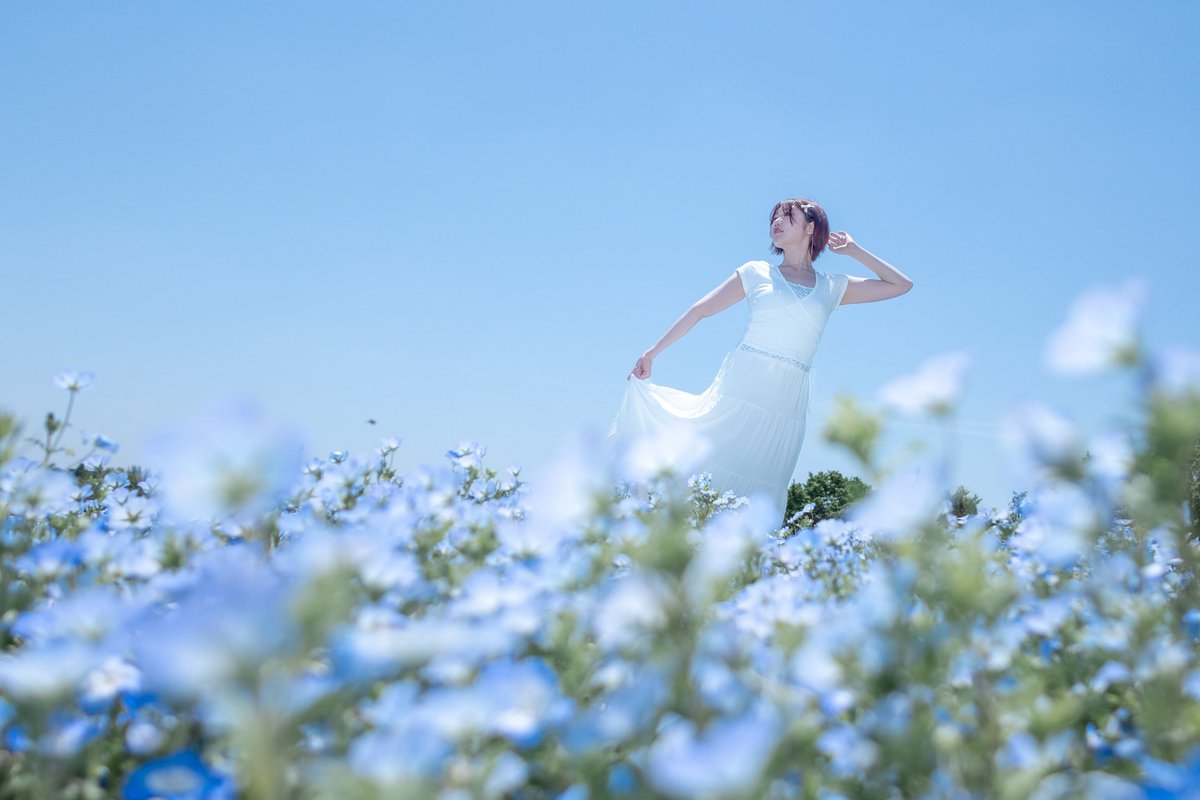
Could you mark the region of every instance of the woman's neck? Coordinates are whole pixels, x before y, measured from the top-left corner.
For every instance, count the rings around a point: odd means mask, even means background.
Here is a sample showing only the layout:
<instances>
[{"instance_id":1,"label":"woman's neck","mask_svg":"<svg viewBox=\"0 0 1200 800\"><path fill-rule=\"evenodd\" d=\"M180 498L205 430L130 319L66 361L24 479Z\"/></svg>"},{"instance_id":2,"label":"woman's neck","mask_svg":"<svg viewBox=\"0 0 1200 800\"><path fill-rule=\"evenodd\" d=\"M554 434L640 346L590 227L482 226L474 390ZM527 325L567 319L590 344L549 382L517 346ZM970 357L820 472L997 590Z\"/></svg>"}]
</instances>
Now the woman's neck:
<instances>
[{"instance_id":1,"label":"woman's neck","mask_svg":"<svg viewBox=\"0 0 1200 800\"><path fill-rule=\"evenodd\" d=\"M789 264L785 261L779 265L779 269L787 269L796 272L804 273L814 271L811 262L803 263L797 265L793 264Z\"/></svg>"}]
</instances>

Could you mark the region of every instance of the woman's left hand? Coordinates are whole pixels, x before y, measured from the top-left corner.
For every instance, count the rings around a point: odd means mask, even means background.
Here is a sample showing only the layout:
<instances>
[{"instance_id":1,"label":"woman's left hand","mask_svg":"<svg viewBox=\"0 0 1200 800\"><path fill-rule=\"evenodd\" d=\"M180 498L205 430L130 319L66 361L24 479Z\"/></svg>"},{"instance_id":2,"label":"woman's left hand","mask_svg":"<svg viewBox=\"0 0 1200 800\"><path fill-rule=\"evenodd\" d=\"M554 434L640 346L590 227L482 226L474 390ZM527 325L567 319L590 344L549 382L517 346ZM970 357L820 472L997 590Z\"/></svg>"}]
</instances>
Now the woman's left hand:
<instances>
[{"instance_id":1,"label":"woman's left hand","mask_svg":"<svg viewBox=\"0 0 1200 800\"><path fill-rule=\"evenodd\" d=\"M836 253L847 254L851 253L858 245L846 231L839 231L830 233L828 242L828 246L831 251Z\"/></svg>"}]
</instances>

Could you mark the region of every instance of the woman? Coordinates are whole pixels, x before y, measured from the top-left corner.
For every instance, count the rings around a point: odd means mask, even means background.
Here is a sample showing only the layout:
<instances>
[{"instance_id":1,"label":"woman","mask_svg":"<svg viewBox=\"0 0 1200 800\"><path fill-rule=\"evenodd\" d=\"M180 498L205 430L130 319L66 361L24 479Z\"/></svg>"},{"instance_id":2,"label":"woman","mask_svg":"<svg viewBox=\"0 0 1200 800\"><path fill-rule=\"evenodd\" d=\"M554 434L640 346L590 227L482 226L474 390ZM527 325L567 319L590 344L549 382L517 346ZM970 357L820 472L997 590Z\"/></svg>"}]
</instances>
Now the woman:
<instances>
[{"instance_id":1,"label":"woman","mask_svg":"<svg viewBox=\"0 0 1200 800\"><path fill-rule=\"evenodd\" d=\"M605 442L610 446L682 428L708 441L694 473L711 472L713 489L750 497L762 493L774 503L781 521L786 508L787 492L804 438L811 391L810 374L813 358L830 313L841 304L881 301L910 291L914 283L889 264L865 250L844 231L830 234L826 212L813 201L795 198L778 202L769 215L773 254L784 256L778 266L755 260L743 264L718 287L691 306L657 342L640 356L626 379L632 378ZM745 298L749 300L750 320L737 346L726 355L711 385L698 395L649 382L653 359L702 319L716 314ZM852 256L878 275L877 280L817 271L812 265L827 245L832 252Z\"/></svg>"}]
</instances>

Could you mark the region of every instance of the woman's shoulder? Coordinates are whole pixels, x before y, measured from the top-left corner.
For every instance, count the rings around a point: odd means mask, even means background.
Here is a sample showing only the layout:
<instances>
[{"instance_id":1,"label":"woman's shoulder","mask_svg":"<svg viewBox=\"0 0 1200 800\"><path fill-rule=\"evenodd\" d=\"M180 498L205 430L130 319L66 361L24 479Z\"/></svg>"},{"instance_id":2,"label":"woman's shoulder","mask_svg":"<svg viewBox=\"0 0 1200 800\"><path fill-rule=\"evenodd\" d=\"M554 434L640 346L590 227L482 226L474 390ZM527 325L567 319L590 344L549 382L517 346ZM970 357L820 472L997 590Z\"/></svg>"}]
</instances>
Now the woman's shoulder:
<instances>
[{"instance_id":1,"label":"woman's shoulder","mask_svg":"<svg viewBox=\"0 0 1200 800\"><path fill-rule=\"evenodd\" d=\"M752 260L744 263L736 270L740 273L753 273L761 275L767 274L770 268L769 262L762 260Z\"/></svg>"}]
</instances>

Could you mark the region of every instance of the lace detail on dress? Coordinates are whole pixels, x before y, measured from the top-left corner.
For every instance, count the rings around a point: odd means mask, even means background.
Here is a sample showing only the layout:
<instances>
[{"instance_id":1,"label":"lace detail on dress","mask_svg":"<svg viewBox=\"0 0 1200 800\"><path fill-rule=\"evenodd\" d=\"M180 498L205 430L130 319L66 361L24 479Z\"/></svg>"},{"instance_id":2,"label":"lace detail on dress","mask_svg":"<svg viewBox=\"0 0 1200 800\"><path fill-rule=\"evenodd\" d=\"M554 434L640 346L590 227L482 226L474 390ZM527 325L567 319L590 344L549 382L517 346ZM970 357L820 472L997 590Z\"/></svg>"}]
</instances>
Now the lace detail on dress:
<instances>
[{"instance_id":1,"label":"lace detail on dress","mask_svg":"<svg viewBox=\"0 0 1200 800\"><path fill-rule=\"evenodd\" d=\"M740 345L740 349L753 352L790 363L808 372L810 367L797 359L769 352L744 343Z\"/></svg>"},{"instance_id":2,"label":"lace detail on dress","mask_svg":"<svg viewBox=\"0 0 1200 800\"><path fill-rule=\"evenodd\" d=\"M810 294L815 288L794 283L784 280L794 291L797 296L803 298Z\"/></svg>"}]
</instances>

